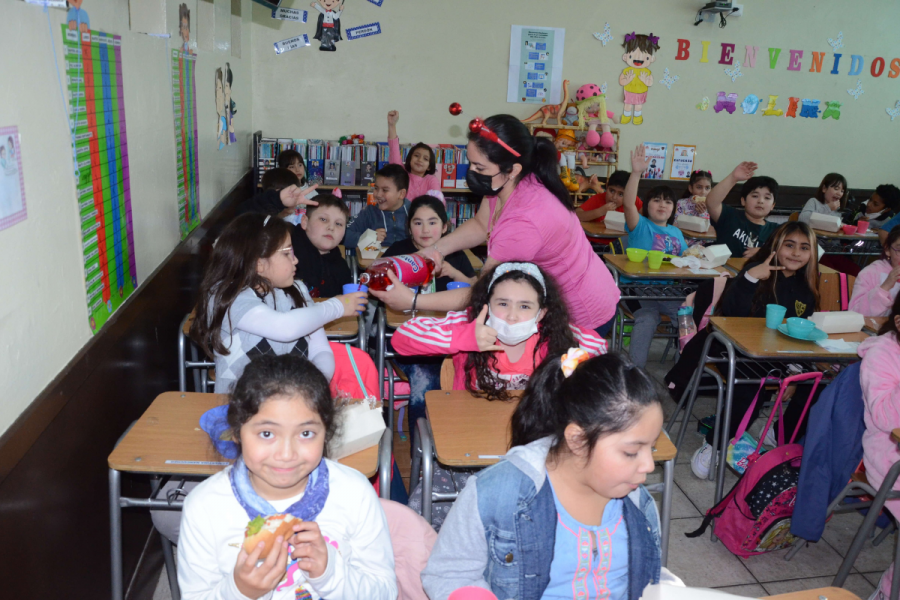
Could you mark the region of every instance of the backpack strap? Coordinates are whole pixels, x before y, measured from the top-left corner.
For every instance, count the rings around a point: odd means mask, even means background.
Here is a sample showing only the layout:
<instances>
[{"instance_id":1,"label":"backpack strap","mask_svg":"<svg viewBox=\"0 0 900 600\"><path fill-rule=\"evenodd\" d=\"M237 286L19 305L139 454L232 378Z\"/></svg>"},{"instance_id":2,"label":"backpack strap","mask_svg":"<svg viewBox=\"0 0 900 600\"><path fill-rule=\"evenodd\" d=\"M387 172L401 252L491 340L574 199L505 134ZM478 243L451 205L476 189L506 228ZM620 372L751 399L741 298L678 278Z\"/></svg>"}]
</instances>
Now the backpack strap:
<instances>
[{"instance_id":1,"label":"backpack strap","mask_svg":"<svg viewBox=\"0 0 900 600\"><path fill-rule=\"evenodd\" d=\"M849 308L849 298L848 281L848 277L846 273L840 272L839 277L840 299L841 311L847 311Z\"/></svg>"},{"instance_id":2,"label":"backpack strap","mask_svg":"<svg viewBox=\"0 0 900 600\"><path fill-rule=\"evenodd\" d=\"M353 355L351 347L349 343L344 343L349 359L354 371L359 386L362 392L364 398L369 399L369 394L364 384Z\"/></svg>"},{"instance_id":3,"label":"backpack strap","mask_svg":"<svg viewBox=\"0 0 900 600\"><path fill-rule=\"evenodd\" d=\"M762 379L757 392L752 402L745 413L740 423L732 442L733 443L741 438L749 426L750 420L763 389L767 384L774 383L781 383L781 377L769 376L778 370L773 370L768 373ZM761 441L760 445L757 449L758 452L761 447Z\"/></svg>"}]
</instances>

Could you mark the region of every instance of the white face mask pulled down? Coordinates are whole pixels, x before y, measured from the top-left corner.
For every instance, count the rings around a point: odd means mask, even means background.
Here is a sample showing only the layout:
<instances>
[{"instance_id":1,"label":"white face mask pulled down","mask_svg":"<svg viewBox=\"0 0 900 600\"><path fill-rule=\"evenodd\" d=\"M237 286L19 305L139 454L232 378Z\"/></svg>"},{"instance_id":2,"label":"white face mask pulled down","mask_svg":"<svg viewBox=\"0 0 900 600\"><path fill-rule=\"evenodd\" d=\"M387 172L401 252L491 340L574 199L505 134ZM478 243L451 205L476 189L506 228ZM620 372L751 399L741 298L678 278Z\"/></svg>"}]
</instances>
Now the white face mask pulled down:
<instances>
[{"instance_id":1,"label":"white face mask pulled down","mask_svg":"<svg viewBox=\"0 0 900 600\"><path fill-rule=\"evenodd\" d=\"M537 316L527 321L520 322L512 325L503 320L493 315L490 310L485 324L497 331L498 340L504 344L510 346L515 346L525 341L533 335L538 333Z\"/></svg>"}]
</instances>

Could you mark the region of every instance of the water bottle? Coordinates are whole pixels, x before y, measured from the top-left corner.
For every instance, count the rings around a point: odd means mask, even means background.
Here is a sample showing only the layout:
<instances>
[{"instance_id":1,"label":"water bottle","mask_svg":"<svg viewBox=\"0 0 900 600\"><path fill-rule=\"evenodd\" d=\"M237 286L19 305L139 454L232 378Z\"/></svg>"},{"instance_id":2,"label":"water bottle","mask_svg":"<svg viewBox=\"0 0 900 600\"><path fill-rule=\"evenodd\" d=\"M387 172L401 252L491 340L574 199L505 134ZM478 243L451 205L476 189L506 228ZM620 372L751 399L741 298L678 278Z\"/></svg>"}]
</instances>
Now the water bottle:
<instances>
[{"instance_id":1,"label":"water bottle","mask_svg":"<svg viewBox=\"0 0 900 600\"><path fill-rule=\"evenodd\" d=\"M683 348L687 341L697 333L697 329L693 317L693 306L683 306L677 311L678 319L679 341L681 347Z\"/></svg>"}]
</instances>

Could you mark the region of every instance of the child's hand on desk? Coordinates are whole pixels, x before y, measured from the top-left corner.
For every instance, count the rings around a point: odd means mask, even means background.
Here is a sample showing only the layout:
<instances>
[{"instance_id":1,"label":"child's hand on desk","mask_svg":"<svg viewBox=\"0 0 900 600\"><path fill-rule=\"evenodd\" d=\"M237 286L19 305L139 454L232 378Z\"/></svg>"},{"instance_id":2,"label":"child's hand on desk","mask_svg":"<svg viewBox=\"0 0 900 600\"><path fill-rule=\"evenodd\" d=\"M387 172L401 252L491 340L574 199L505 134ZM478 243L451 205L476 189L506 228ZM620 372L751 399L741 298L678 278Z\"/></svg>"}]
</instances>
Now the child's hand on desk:
<instances>
[{"instance_id":1,"label":"child's hand on desk","mask_svg":"<svg viewBox=\"0 0 900 600\"><path fill-rule=\"evenodd\" d=\"M344 311L343 316L345 317L356 316L357 314L366 310L367 300L367 292L355 292L353 293L335 297L340 300Z\"/></svg>"},{"instance_id":2,"label":"child's hand on desk","mask_svg":"<svg viewBox=\"0 0 900 600\"><path fill-rule=\"evenodd\" d=\"M260 555L265 545L262 541L249 556L243 548L240 550L233 573L235 585L242 594L250 598L258 598L266 595L273 591L286 574L288 551L288 545L281 536L277 536L275 545L263 563L258 567L256 566L260 559Z\"/></svg>"},{"instance_id":3,"label":"child's hand on desk","mask_svg":"<svg viewBox=\"0 0 900 600\"><path fill-rule=\"evenodd\" d=\"M288 208L293 208L300 204L304 204L310 206L318 206L317 202L307 198L307 194L317 188L317 184L302 189L296 185L292 185L285 188L280 191L280 198L283 205Z\"/></svg>"},{"instance_id":4,"label":"child's hand on desk","mask_svg":"<svg viewBox=\"0 0 900 600\"><path fill-rule=\"evenodd\" d=\"M410 310L412 307L412 302L414 295L413 291L401 283L393 271L389 269L386 274L391 282L390 290L384 291L378 291L370 289L369 293L393 310L398 311Z\"/></svg>"},{"instance_id":5,"label":"child's hand on desk","mask_svg":"<svg viewBox=\"0 0 900 600\"><path fill-rule=\"evenodd\" d=\"M386 237L386 229L380 228L375 230L376 236L376 238L379 243L383 241Z\"/></svg>"},{"instance_id":6,"label":"child's hand on desk","mask_svg":"<svg viewBox=\"0 0 900 600\"><path fill-rule=\"evenodd\" d=\"M301 570L305 571L314 579L322 576L326 570L328 559L327 547L317 523L313 521L304 521L294 526L295 534L290 538L290 542L294 549L290 556L298 561L297 565Z\"/></svg>"},{"instance_id":7,"label":"child's hand on desk","mask_svg":"<svg viewBox=\"0 0 900 600\"><path fill-rule=\"evenodd\" d=\"M475 335L478 347L480 352L503 351L503 348L497 345L497 331L486 325L486 321L488 313L488 306L484 305L476 321Z\"/></svg>"},{"instance_id":8,"label":"child's hand on desk","mask_svg":"<svg viewBox=\"0 0 900 600\"><path fill-rule=\"evenodd\" d=\"M771 263L775 256L774 252L768 256L767 260L752 268L747 271L747 274L759 280L767 280L773 271L785 270L785 267L781 266L773 266Z\"/></svg>"}]
</instances>

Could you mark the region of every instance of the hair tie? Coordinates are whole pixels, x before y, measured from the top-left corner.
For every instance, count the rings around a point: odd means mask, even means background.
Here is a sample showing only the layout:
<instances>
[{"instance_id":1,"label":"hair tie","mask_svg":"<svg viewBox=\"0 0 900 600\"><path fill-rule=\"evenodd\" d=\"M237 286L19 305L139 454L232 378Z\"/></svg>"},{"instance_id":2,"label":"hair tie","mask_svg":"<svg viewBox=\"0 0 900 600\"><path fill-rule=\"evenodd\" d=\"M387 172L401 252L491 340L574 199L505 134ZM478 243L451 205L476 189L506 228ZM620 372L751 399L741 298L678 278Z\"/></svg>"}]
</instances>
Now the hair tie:
<instances>
[{"instance_id":1,"label":"hair tie","mask_svg":"<svg viewBox=\"0 0 900 600\"><path fill-rule=\"evenodd\" d=\"M515 150L501 139L500 139L498 135L489 128L486 125L482 119L477 117L469 122L469 130L474 133L499 144L516 157L521 157L521 154Z\"/></svg>"},{"instance_id":2,"label":"hair tie","mask_svg":"<svg viewBox=\"0 0 900 600\"><path fill-rule=\"evenodd\" d=\"M488 290L492 287L497 279L504 274L515 271L519 271L529 275L538 281L541 286L546 297L547 293L546 284L543 276L537 266L531 263L521 262L510 262L503 263L496 267L493 273Z\"/></svg>"},{"instance_id":3,"label":"hair tie","mask_svg":"<svg viewBox=\"0 0 900 600\"><path fill-rule=\"evenodd\" d=\"M265 227L266 226L271 217L271 215L267 215L265 219L264 218L263 227Z\"/></svg>"},{"instance_id":4,"label":"hair tie","mask_svg":"<svg viewBox=\"0 0 900 600\"><path fill-rule=\"evenodd\" d=\"M574 371L580 363L584 362L590 358L590 355L584 349L580 348L570 348L566 354L562 355L561 360L561 368L565 377L568 378Z\"/></svg>"}]
</instances>

